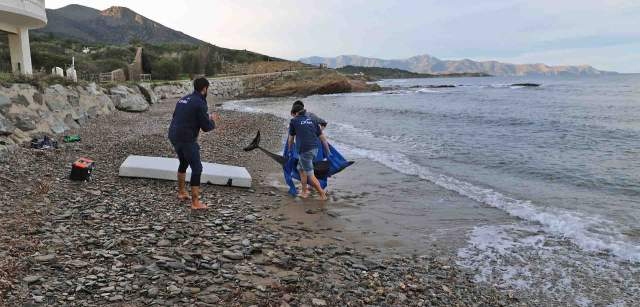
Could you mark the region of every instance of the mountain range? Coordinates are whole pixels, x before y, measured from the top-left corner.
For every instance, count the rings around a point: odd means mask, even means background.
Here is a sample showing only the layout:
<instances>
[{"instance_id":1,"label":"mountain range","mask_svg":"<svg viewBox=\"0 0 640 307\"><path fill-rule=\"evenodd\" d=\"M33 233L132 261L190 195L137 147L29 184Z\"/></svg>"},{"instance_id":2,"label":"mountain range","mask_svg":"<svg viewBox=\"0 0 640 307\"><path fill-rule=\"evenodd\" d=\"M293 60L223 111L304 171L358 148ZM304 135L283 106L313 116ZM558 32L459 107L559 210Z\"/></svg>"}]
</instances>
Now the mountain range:
<instances>
[{"instance_id":1,"label":"mountain range","mask_svg":"<svg viewBox=\"0 0 640 307\"><path fill-rule=\"evenodd\" d=\"M81 5L72 4L58 9L47 9L48 25L43 28L34 31L38 33L50 33L57 36L66 37L88 42L118 45L128 44L131 40L139 40L150 44L173 43L179 43L201 45L206 43L181 32L173 30L143 16L125 7L114 6L102 11Z\"/></svg>"},{"instance_id":2,"label":"mountain range","mask_svg":"<svg viewBox=\"0 0 640 307\"><path fill-rule=\"evenodd\" d=\"M598 70L589 65L569 66L551 66L543 64L515 64L503 63L495 61L484 61L480 62L467 59L459 60L442 60L429 55L422 55L416 56L406 59L388 60L375 58L364 57L356 55L343 55L336 57L311 57L299 59L301 62L314 65L325 64L330 68L339 68L350 65L353 66L389 68L401 69L417 73L438 74L465 73L484 73L496 76L532 76L539 75L543 76L560 75L592 75L611 74L612 72Z\"/></svg>"}]
</instances>

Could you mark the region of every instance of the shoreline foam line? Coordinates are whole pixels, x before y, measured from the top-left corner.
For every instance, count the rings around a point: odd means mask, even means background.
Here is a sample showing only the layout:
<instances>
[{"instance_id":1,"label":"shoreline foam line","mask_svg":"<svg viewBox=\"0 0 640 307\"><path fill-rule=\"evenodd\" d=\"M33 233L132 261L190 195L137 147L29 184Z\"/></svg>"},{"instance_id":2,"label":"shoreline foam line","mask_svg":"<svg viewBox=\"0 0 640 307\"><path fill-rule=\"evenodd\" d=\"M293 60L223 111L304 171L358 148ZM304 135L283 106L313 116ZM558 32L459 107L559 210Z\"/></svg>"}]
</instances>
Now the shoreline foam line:
<instances>
[{"instance_id":1,"label":"shoreline foam line","mask_svg":"<svg viewBox=\"0 0 640 307\"><path fill-rule=\"evenodd\" d=\"M611 221L596 217L585 216L577 212L571 212L556 208L547 208L543 210L534 205L531 201L525 201L512 198L489 188L483 188L461 180L442 174L436 174L425 167L414 163L404 155L400 153L391 153L358 148L342 143L331 141L338 147L384 165L398 172L414 176L433 183L441 187L495 208L500 209L515 217L541 224L546 232L566 238L584 250L592 252L608 252L627 261L640 262L640 247L624 241L624 237ZM235 100L225 104L226 109L243 112L271 114L283 118L281 114L241 105L243 101ZM606 230L606 234L599 234L588 230L594 226L599 226L599 231Z\"/></svg>"},{"instance_id":2,"label":"shoreline foam line","mask_svg":"<svg viewBox=\"0 0 640 307\"><path fill-rule=\"evenodd\" d=\"M566 238L584 250L592 252L608 252L625 260L640 262L640 247L624 241L623 235L616 229L613 223L602 218L587 216L578 213L555 208L547 208L543 210L535 206L532 202L514 199L492 189L479 187L472 184L449 176L433 173L425 167L415 164L402 154L397 153L391 154L383 152L357 148L340 143L339 147L343 149L382 164L396 171L409 175L415 176L433 183L441 187L495 208L500 209L515 217L528 221L536 222L543 226L546 232ZM599 234L588 230L593 226L598 226L600 230L605 229L608 234Z\"/></svg>"}]
</instances>

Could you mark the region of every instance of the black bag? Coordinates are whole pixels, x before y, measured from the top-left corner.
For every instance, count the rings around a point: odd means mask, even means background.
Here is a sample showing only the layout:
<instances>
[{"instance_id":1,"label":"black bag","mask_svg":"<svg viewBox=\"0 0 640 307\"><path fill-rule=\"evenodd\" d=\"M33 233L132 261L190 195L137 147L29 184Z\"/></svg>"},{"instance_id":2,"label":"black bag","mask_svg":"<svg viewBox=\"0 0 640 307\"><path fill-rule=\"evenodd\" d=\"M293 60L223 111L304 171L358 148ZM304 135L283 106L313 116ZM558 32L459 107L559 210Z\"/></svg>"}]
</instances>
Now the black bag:
<instances>
[{"instance_id":1,"label":"black bag","mask_svg":"<svg viewBox=\"0 0 640 307\"><path fill-rule=\"evenodd\" d=\"M91 160L84 158L80 158L72 164L72 167L70 175L70 179L76 181L90 181L92 173L95 167L95 162Z\"/></svg>"},{"instance_id":2,"label":"black bag","mask_svg":"<svg viewBox=\"0 0 640 307\"><path fill-rule=\"evenodd\" d=\"M31 141L31 148L36 149L56 149L58 148L58 144L56 140L51 139L47 136L44 136L43 139L33 138Z\"/></svg>"}]
</instances>

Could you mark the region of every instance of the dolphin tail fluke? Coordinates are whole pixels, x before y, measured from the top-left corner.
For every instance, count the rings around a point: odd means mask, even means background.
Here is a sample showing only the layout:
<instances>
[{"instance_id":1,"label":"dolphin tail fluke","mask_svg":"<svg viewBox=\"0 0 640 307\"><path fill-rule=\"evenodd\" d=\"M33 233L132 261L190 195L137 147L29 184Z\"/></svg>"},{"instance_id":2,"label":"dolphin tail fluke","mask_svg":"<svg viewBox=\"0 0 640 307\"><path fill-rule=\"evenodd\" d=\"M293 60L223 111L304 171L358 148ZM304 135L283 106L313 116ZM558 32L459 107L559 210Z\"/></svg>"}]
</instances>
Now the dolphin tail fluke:
<instances>
[{"instance_id":1,"label":"dolphin tail fluke","mask_svg":"<svg viewBox=\"0 0 640 307\"><path fill-rule=\"evenodd\" d=\"M246 152L254 150L260 148L261 135L259 130L256 136L252 142L251 144L244 148L245 153Z\"/></svg>"},{"instance_id":2,"label":"dolphin tail fluke","mask_svg":"<svg viewBox=\"0 0 640 307\"><path fill-rule=\"evenodd\" d=\"M257 149L259 149L281 165L283 165L286 163L286 159L283 157L279 155L273 153L261 147L260 148L261 135L259 130L252 142L248 146L243 149L246 152L251 151Z\"/></svg>"}]
</instances>

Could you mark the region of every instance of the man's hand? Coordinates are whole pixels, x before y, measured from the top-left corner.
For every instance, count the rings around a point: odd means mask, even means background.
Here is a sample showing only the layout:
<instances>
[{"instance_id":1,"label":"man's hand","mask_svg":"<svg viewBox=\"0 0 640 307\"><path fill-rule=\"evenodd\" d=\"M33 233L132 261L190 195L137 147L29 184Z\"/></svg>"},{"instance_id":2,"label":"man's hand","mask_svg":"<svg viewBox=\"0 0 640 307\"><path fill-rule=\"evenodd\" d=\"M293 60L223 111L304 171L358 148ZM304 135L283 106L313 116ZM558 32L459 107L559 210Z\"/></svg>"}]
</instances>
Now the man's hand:
<instances>
[{"instance_id":1,"label":"man's hand","mask_svg":"<svg viewBox=\"0 0 640 307\"><path fill-rule=\"evenodd\" d=\"M221 119L220 118L218 114L214 112L215 113L211 113L209 117L211 121L217 122Z\"/></svg>"}]
</instances>

